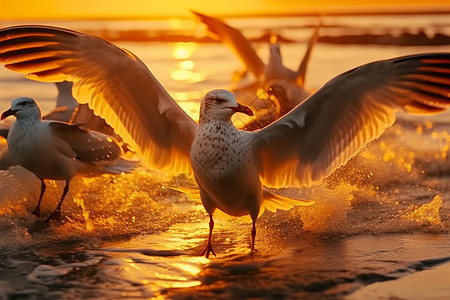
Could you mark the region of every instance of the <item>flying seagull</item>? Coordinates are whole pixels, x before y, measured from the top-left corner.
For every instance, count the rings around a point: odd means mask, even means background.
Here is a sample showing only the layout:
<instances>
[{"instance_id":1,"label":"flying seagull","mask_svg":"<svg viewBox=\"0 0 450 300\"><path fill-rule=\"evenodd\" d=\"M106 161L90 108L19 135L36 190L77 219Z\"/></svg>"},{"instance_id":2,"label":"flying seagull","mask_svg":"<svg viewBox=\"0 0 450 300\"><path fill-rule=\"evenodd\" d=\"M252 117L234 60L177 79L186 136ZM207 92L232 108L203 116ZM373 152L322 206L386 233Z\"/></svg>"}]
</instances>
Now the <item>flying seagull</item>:
<instances>
[{"instance_id":1,"label":"flying seagull","mask_svg":"<svg viewBox=\"0 0 450 300\"><path fill-rule=\"evenodd\" d=\"M205 25L214 38L227 45L233 51L249 72L253 74L255 81L247 85L233 90L236 97L241 103L249 105L255 112L255 118L243 126L242 129L253 131L269 124L277 119L308 97L310 94L305 88L305 81L307 69L314 46L318 40L320 24L316 26L307 46L304 56L297 70L292 70L284 65L281 53L280 44L277 40L276 36L272 36L269 45L269 56L266 64L257 54L252 44L243 34L240 30L231 26L219 18L210 16L194 11L191 12Z\"/></svg>"},{"instance_id":2,"label":"flying seagull","mask_svg":"<svg viewBox=\"0 0 450 300\"><path fill-rule=\"evenodd\" d=\"M208 30L212 34L214 38L229 46L239 59L244 65L262 85L271 81L280 79L292 83L296 83L301 86L304 85L307 67L312 53L313 48L318 38L318 33L320 26L316 27L308 43L307 49L303 58L297 70L293 70L284 66L281 54L280 45L275 36L272 36L269 46L269 57L267 63L263 62L254 49L251 43L243 34L240 30L231 26L219 18L210 16L195 11L191 11L201 22L207 26Z\"/></svg>"},{"instance_id":3,"label":"flying seagull","mask_svg":"<svg viewBox=\"0 0 450 300\"><path fill-rule=\"evenodd\" d=\"M70 30L44 26L17 26L0 30L0 60L8 69L23 73L29 78L42 81L72 81L75 98L82 103L88 103L95 113L105 119L125 141L142 156L149 167L176 173L193 173L199 187L202 202L210 217L210 230L207 245L203 253L207 257L213 252L211 238L214 225L213 218L214 210L219 209L231 215L249 214L253 220L251 249L254 249L256 217L266 208L290 208L295 200L276 197L266 191L263 186L274 187L303 186L319 181L344 164L369 142L380 136L386 128L394 124L396 111L423 114L432 114L444 111L450 106L450 53L420 54L373 62L348 71L332 79L316 92L281 118L260 130L249 132L237 130L229 119L235 112L251 114L248 108L237 103L233 93L222 90L212 90L201 100L199 125L181 109L138 57L131 53L97 37ZM311 204L298 201L295 204Z\"/></svg>"}]
</instances>

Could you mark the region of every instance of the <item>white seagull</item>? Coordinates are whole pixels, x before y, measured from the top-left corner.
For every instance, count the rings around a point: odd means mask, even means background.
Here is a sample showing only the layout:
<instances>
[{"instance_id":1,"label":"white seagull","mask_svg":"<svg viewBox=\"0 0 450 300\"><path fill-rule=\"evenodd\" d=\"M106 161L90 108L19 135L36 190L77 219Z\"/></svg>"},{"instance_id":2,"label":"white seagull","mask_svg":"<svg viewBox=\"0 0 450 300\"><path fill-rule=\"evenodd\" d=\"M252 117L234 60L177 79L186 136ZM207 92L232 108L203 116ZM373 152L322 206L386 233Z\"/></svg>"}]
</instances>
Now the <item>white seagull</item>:
<instances>
[{"instance_id":1,"label":"white seagull","mask_svg":"<svg viewBox=\"0 0 450 300\"><path fill-rule=\"evenodd\" d=\"M107 134L120 143L121 138L115 134L112 128L106 124L104 120L99 117L94 115L93 111L88 108L86 104L79 105L76 99L72 95L72 88L73 82L55 82L58 91L58 95L56 101L56 108L41 118L44 120L65 122L71 124L82 124L83 128ZM14 160L12 155L10 155L8 150L6 147L0 154L0 170L6 170L12 166L17 165ZM4 125L0 123L0 136L7 139L10 128L9 124ZM126 145L121 146L126 150Z\"/></svg>"},{"instance_id":2,"label":"white seagull","mask_svg":"<svg viewBox=\"0 0 450 300\"><path fill-rule=\"evenodd\" d=\"M140 59L131 53L97 37L65 29L43 26L17 26L0 30L0 61L9 69L26 74L28 78L43 81L74 81L74 96L78 101L87 102L97 115L102 116L131 147L144 158L149 167L166 170L173 173L193 172L200 189L201 199L210 217L210 233L204 253L207 257L212 252L213 211L218 208L231 215L249 214L253 220L252 237L252 250L254 246L256 217L266 208L285 208L304 203L276 196L266 192L263 186L275 187L302 186L319 181L344 164L369 142L380 136L386 128L394 124L396 111L401 110L409 113L428 114L442 112L450 106L450 53L420 54L369 63L335 77L306 100L277 121L262 129L252 132L238 131L229 119L236 111L250 114L250 110L238 104L231 92L216 90L207 93L201 102L199 125L193 121L169 95Z\"/></svg>"},{"instance_id":3,"label":"white seagull","mask_svg":"<svg viewBox=\"0 0 450 300\"><path fill-rule=\"evenodd\" d=\"M90 126L91 124L95 124L94 119L101 119L94 115L92 111L83 107L79 107L77 100L72 95L72 90L73 82L62 81L64 82L56 82L55 85L57 88L58 92L56 100L56 107L50 112L42 116L43 120L59 121L69 123L82 123L85 128L105 133L110 133L100 130L104 128L98 126ZM6 139L10 128L6 125L0 129L0 135Z\"/></svg>"},{"instance_id":4,"label":"white seagull","mask_svg":"<svg viewBox=\"0 0 450 300\"><path fill-rule=\"evenodd\" d=\"M74 113L78 106L78 102L73 98L72 93L72 82L56 82L55 85L58 90L58 94L56 100L56 107L50 112L42 117L42 119L47 120L59 121L66 122L70 122ZM3 136L6 140L9 130L9 126L5 125L0 128L0 136ZM1 157L0 160L0 167L1 165Z\"/></svg>"},{"instance_id":5,"label":"white seagull","mask_svg":"<svg viewBox=\"0 0 450 300\"><path fill-rule=\"evenodd\" d=\"M33 212L36 216L40 217L40 204L46 188L44 179L65 180L64 190L57 207L46 220L59 219L63 201L69 189L69 182L75 175L82 174L91 176L105 173L105 166L99 163L114 160L121 155L121 147L110 137L97 132L89 132L76 125L71 125L61 122L42 120L40 108L34 99L26 97L19 97L12 101L11 108L2 113L1 120L13 115L17 119L12 125L7 137L8 152L14 162L35 174L41 180L41 190L37 206Z\"/></svg>"}]
</instances>

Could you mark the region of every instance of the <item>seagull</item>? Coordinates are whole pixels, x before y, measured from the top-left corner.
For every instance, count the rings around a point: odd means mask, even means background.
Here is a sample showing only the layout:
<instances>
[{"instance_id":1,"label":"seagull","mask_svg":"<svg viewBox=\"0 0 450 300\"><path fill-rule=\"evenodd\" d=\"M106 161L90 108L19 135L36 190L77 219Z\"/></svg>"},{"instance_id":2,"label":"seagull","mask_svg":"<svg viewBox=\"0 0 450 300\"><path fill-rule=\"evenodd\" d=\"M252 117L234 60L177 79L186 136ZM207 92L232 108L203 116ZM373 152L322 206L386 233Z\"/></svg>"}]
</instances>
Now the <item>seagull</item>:
<instances>
[{"instance_id":1,"label":"seagull","mask_svg":"<svg viewBox=\"0 0 450 300\"><path fill-rule=\"evenodd\" d=\"M248 105L255 111L255 118L246 121L240 128L244 130L251 131L261 128L275 121L307 98L310 94L305 88L305 81L308 64L310 60L313 48L319 38L320 23L315 29L308 43L307 49L299 67L296 71L285 66L283 63L280 46L275 35L271 36L269 47L269 56L266 64L263 63L262 59L258 56L251 43L242 33L241 31L229 25L219 18L209 16L195 11L191 11L201 22L207 26L209 32L218 40L228 45L246 67L254 76L256 80L250 84L232 90L241 103Z\"/></svg>"},{"instance_id":2,"label":"seagull","mask_svg":"<svg viewBox=\"0 0 450 300\"><path fill-rule=\"evenodd\" d=\"M12 101L11 108L2 113L1 120L13 115L17 119L13 124L8 134L7 142L8 148L8 155L12 157L13 161L36 175L41 180L41 190L37 206L33 214L40 217L40 204L46 188L44 179L65 180L66 184L57 207L47 220L59 219L61 214L61 207L64 199L69 190L69 182L76 174L93 175L105 173L104 165L99 163L113 160L121 156L121 148L116 141L107 136L97 132L89 132L77 126L61 122L42 120L40 108L34 99L27 97L19 97Z\"/></svg>"},{"instance_id":3,"label":"seagull","mask_svg":"<svg viewBox=\"0 0 450 300\"><path fill-rule=\"evenodd\" d=\"M298 70L292 70L284 66L281 54L280 45L275 36L271 36L271 41L269 47L269 58L267 64L263 63L262 59L258 56L251 43L242 33L241 31L231 26L218 18L210 16L195 11L191 11L202 23L206 25L209 31L213 34L215 38L223 42L229 46L249 71L253 74L255 78L268 82L275 79L282 79L291 82L297 82L301 85L303 85L307 67L312 51L313 47L317 41L318 37L318 30L320 26L317 26L308 44L307 50Z\"/></svg>"},{"instance_id":4,"label":"seagull","mask_svg":"<svg viewBox=\"0 0 450 300\"><path fill-rule=\"evenodd\" d=\"M263 63L262 59L258 56L251 43L242 33L241 31L229 25L219 18L209 16L195 11L191 11L201 22L207 26L209 32L213 34L214 38L228 45L245 66L247 70L251 72L257 80L247 86L233 91L239 100L243 101L244 95L249 94L253 96L248 99L253 99L257 89L266 87L271 82L275 80L284 81L288 84L304 90L304 86L307 68L312 52L314 46L318 40L320 24L315 29L308 43L307 49L298 69L294 70L286 67L283 63L280 46L276 36L272 36L269 45L269 57L266 64ZM304 91L304 100L310 94ZM284 103L281 101L280 105L283 107Z\"/></svg>"},{"instance_id":5,"label":"seagull","mask_svg":"<svg viewBox=\"0 0 450 300\"><path fill-rule=\"evenodd\" d=\"M56 100L56 108L42 117L43 120L58 121L65 122L71 124L77 124L86 129L103 133L110 136L121 144L121 139L103 119L95 115L92 110L87 107L87 104L78 104L77 100L72 95L72 82L62 81L64 82L56 82L55 84L58 90L58 94ZM7 148L0 153L0 170L6 170L12 166L17 165L9 153ZM10 124L0 125L0 136L6 140L10 129ZM126 145L122 145L123 150L129 150Z\"/></svg>"},{"instance_id":6,"label":"seagull","mask_svg":"<svg viewBox=\"0 0 450 300\"><path fill-rule=\"evenodd\" d=\"M56 107L50 112L42 116L42 120L46 120L59 121L69 123L82 123L84 127L111 135L113 131L97 116L95 116L91 110L78 104L77 100L72 95L72 82L62 81L64 82L56 82L55 85L57 87L58 93L56 100ZM3 136L6 140L9 130L9 126L5 125L0 128L0 136Z\"/></svg>"},{"instance_id":7,"label":"seagull","mask_svg":"<svg viewBox=\"0 0 450 300\"><path fill-rule=\"evenodd\" d=\"M279 103L282 103L283 105L279 104L280 109L278 118L286 114L287 113L310 96L311 95L299 86L290 84L283 80L276 79L267 83L265 89L270 99Z\"/></svg>"},{"instance_id":8,"label":"seagull","mask_svg":"<svg viewBox=\"0 0 450 300\"><path fill-rule=\"evenodd\" d=\"M78 105L78 102L73 98L71 90L72 84L73 83L64 81L55 83L58 90L58 94L56 100L56 107L49 113L43 116L42 119L46 120L50 120L66 122L70 121L74 112ZM5 124L0 129L0 136L6 139L10 128L10 126ZM1 161L2 158L0 156L0 166L3 165Z\"/></svg>"},{"instance_id":9,"label":"seagull","mask_svg":"<svg viewBox=\"0 0 450 300\"><path fill-rule=\"evenodd\" d=\"M273 188L306 186L317 183L344 164L369 142L379 137L395 120L397 111L420 114L436 114L450 108L450 53L425 53L371 62L343 73L333 78L307 99L281 118L262 129L251 132L237 130L231 121L231 116L236 113L252 114L249 108L237 103L235 96L226 90L214 90L206 94L200 103L200 116L198 124L175 102L142 61L128 50L120 48L98 37L66 29L46 26L17 26L0 29L0 61L10 70L24 73L26 77L41 81L72 81L75 98L82 103L86 103L114 129L144 160L150 168L165 170L173 174L185 173L193 175L199 187L201 200L210 218L208 239L202 255L215 255L212 245L213 214L216 208L234 216L249 215L253 220L251 249L255 249L256 219L266 209L288 209L292 206L311 203L280 197L267 191L267 187Z\"/></svg>"},{"instance_id":10,"label":"seagull","mask_svg":"<svg viewBox=\"0 0 450 300\"><path fill-rule=\"evenodd\" d=\"M308 98L310 94L301 87L297 85L290 84L284 80L278 79L274 79L265 85L264 89L259 89L255 98L250 104L251 108L255 110L257 115L255 118L247 121L241 126L238 128L248 131L253 131L264 127L278 119L287 113L296 106Z\"/></svg>"},{"instance_id":11,"label":"seagull","mask_svg":"<svg viewBox=\"0 0 450 300\"><path fill-rule=\"evenodd\" d=\"M56 100L56 108L49 113L42 117L45 120L50 120L66 122L70 121L74 112L78 106L78 102L73 98L72 93L72 82L62 81L64 82L59 82L55 83L56 87L57 87L58 93Z\"/></svg>"}]
</instances>

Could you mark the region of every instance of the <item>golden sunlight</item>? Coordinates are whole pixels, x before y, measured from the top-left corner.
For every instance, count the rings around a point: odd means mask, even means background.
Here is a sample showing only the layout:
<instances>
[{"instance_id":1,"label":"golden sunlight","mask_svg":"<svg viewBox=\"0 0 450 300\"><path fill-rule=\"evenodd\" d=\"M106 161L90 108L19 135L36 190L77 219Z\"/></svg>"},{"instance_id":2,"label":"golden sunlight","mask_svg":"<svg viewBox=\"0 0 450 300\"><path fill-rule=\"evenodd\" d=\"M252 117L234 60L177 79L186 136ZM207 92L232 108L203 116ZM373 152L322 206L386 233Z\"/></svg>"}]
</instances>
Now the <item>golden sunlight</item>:
<instances>
[{"instance_id":1,"label":"golden sunlight","mask_svg":"<svg viewBox=\"0 0 450 300\"><path fill-rule=\"evenodd\" d=\"M174 48L172 54L175 59L180 60L177 66L178 68L172 71L171 74L172 79L179 81L183 81L191 83L199 82L204 80L204 76L200 73L194 71L195 66L193 61L189 59L192 55L196 48L196 44L191 42L185 43L179 42L174 44Z\"/></svg>"},{"instance_id":2,"label":"golden sunlight","mask_svg":"<svg viewBox=\"0 0 450 300\"><path fill-rule=\"evenodd\" d=\"M77 5L73 5L73 1L59 0L24 0L20 1L3 1L0 13L0 19L6 20L21 19L81 19L94 18L98 19L113 18L172 18L176 17L189 18L192 10L200 11L217 16L244 16L319 13L362 12L373 12L374 10L382 12L391 11L422 11L427 10L442 11L450 9L448 0L431 0L427 1L413 0L408 1L394 0L361 1L351 0L343 0L338 2L329 0L312 1L292 0L249 0L245 1L229 0L224 4L216 1L202 0L190 0L186 1L176 0L130 0L126 2L110 0L99 0L95 1L81 0L77 1ZM172 21L177 25L176 20Z\"/></svg>"},{"instance_id":3,"label":"golden sunlight","mask_svg":"<svg viewBox=\"0 0 450 300\"><path fill-rule=\"evenodd\" d=\"M196 47L196 44L191 42L186 43L182 42L176 42L178 43L174 43L174 48L172 53L173 57L180 60L184 60L190 58L192 54Z\"/></svg>"},{"instance_id":4,"label":"golden sunlight","mask_svg":"<svg viewBox=\"0 0 450 300\"><path fill-rule=\"evenodd\" d=\"M178 64L180 69L190 70L194 69L194 62L190 60L186 60L182 61Z\"/></svg>"}]
</instances>

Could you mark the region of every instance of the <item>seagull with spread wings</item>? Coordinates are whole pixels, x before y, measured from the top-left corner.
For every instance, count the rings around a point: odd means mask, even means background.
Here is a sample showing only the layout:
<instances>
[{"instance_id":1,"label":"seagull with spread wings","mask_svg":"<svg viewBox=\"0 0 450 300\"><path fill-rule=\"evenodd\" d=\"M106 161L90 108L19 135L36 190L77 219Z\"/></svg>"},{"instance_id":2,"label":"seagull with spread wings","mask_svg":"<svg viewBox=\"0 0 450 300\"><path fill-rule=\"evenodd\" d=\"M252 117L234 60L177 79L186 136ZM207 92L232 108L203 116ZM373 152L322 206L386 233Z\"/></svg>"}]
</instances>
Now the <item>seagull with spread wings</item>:
<instances>
[{"instance_id":1,"label":"seagull with spread wings","mask_svg":"<svg viewBox=\"0 0 450 300\"><path fill-rule=\"evenodd\" d=\"M303 186L319 181L344 164L369 142L380 136L386 128L394 124L396 111L423 114L432 114L444 111L450 106L450 53L420 54L373 62L348 71L332 79L305 101L294 108L282 118L260 130L247 132L236 129L230 119L235 112L251 114L250 109L237 103L233 93L223 90L212 90L201 100L199 125L181 109L140 59L130 52L97 37L65 29L43 26L17 26L0 30L0 60L8 69L23 73L29 78L42 81L72 81L74 96L78 101L85 103L108 122L124 140L143 158L149 167L176 173L184 172L193 173L199 187L202 202L210 217L210 231L207 245L203 253L208 257L213 252L211 238L214 225L213 214L217 208L233 216L250 215L253 221L252 234L252 251L255 243L255 221L264 208L288 208L296 204L312 204L279 197L265 190L264 186L274 187Z\"/></svg>"},{"instance_id":2,"label":"seagull with spread wings","mask_svg":"<svg viewBox=\"0 0 450 300\"><path fill-rule=\"evenodd\" d=\"M255 118L246 123L241 129L252 131L261 128L271 123L289 111L295 106L307 98L310 94L305 88L305 81L307 69L312 53L314 46L318 40L321 23L315 27L314 31L308 42L304 56L297 70L292 70L284 65L279 42L278 43L276 34L271 36L269 47L269 56L265 64L255 50L252 44L244 35L240 30L231 26L219 18L192 11L192 12L202 23L206 25L209 33L216 39L227 45L236 55L238 59L242 62L248 72L252 74L255 80L249 84L241 86L232 90L236 97L241 103L249 105L255 111Z\"/></svg>"},{"instance_id":3,"label":"seagull with spread wings","mask_svg":"<svg viewBox=\"0 0 450 300\"><path fill-rule=\"evenodd\" d=\"M206 25L209 32L218 40L229 46L246 68L258 81L257 85L261 86L273 80L283 80L292 83L297 83L300 87L304 85L307 68L312 52L314 46L318 39L320 25L316 27L310 39L304 56L297 70L293 70L285 66L283 63L279 42L276 40L276 36L272 36L269 46L269 56L266 64L263 62L254 49L252 44L243 34L240 30L233 27L217 17L209 16L195 11L191 11L202 23Z\"/></svg>"}]
</instances>

